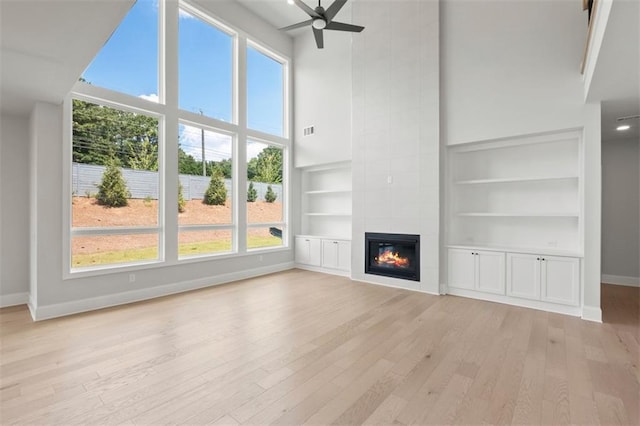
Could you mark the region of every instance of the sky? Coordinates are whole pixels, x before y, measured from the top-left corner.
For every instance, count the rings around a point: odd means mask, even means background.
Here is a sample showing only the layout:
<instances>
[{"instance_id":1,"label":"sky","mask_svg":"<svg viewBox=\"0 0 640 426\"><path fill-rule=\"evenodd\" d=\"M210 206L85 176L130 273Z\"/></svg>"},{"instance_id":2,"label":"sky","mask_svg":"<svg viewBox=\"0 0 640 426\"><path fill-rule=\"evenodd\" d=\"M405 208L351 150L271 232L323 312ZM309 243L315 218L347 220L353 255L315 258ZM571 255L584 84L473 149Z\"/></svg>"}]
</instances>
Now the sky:
<instances>
[{"instance_id":1,"label":"sky","mask_svg":"<svg viewBox=\"0 0 640 426\"><path fill-rule=\"evenodd\" d=\"M179 108L209 116L229 123L232 118L232 37L182 10L179 16ZM158 102L158 0L138 0L105 45L85 71L83 77L92 84L136 96L154 102ZM283 135L282 66L274 60L250 47L247 51L247 120L250 128L279 136ZM205 135L205 156L208 161L229 158L231 154L231 140L229 136L207 131ZM201 129L180 124L180 146L197 160L201 160ZM248 144L249 159L255 156L265 147L261 144Z\"/></svg>"}]
</instances>

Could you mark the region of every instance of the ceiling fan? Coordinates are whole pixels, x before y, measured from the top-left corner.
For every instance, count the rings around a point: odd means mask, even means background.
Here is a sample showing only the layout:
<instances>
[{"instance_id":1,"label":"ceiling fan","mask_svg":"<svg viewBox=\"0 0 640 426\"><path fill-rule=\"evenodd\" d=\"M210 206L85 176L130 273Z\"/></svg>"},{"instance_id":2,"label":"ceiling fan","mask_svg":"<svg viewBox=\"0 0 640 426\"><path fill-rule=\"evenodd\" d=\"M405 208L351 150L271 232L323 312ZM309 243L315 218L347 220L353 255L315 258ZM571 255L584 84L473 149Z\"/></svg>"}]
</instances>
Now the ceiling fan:
<instances>
[{"instance_id":1,"label":"ceiling fan","mask_svg":"<svg viewBox=\"0 0 640 426\"><path fill-rule=\"evenodd\" d=\"M279 29L283 31L287 31L311 25L317 46L320 50L324 47L323 34L323 30L334 30L352 32L361 32L365 27L332 21L333 19L348 0L336 0L325 10L321 5L320 0L318 0L318 6L314 9L309 6L301 0L293 0L295 4L308 14L311 19Z\"/></svg>"}]
</instances>

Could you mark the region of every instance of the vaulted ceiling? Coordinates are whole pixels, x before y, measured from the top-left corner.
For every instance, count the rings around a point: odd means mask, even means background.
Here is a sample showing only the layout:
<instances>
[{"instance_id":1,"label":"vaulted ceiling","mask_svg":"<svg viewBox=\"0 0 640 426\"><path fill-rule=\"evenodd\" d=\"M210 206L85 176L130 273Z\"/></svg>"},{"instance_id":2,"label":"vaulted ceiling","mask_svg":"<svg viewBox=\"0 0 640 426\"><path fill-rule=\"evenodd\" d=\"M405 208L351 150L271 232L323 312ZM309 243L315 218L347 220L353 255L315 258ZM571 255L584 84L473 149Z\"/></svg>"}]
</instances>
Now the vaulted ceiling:
<instances>
[{"instance_id":1,"label":"vaulted ceiling","mask_svg":"<svg viewBox=\"0 0 640 426\"><path fill-rule=\"evenodd\" d=\"M0 8L0 108L3 113L15 115L28 115L36 101L43 101L55 103L61 102L79 76L104 44L135 1L131 0L107 1L90 0L78 1L50 1L42 0L20 1L9 1L1 0Z\"/></svg>"}]
</instances>

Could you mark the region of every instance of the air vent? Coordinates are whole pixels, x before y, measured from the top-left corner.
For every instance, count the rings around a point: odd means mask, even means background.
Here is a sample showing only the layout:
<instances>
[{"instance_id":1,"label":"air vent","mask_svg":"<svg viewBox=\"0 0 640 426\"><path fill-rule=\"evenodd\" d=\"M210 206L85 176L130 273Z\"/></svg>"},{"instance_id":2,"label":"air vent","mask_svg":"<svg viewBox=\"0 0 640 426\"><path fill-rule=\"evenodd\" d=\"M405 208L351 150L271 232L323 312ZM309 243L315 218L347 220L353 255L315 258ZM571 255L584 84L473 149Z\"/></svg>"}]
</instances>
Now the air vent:
<instances>
[{"instance_id":1,"label":"air vent","mask_svg":"<svg viewBox=\"0 0 640 426\"><path fill-rule=\"evenodd\" d=\"M303 130L303 135L305 136L309 136L314 134L314 126L308 126L310 127L305 127Z\"/></svg>"}]
</instances>

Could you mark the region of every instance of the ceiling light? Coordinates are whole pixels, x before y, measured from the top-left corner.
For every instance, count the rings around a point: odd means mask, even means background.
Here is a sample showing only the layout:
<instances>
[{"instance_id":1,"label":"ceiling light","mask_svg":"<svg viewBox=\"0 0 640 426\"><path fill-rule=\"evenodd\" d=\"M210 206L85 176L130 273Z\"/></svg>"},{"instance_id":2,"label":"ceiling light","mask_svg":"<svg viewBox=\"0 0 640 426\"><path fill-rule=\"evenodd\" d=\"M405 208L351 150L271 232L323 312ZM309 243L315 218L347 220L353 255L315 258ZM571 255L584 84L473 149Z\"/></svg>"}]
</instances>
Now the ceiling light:
<instances>
[{"instance_id":1,"label":"ceiling light","mask_svg":"<svg viewBox=\"0 0 640 426\"><path fill-rule=\"evenodd\" d=\"M287 0L287 3L291 5L295 4L294 3L294 1L292 0Z\"/></svg>"},{"instance_id":2,"label":"ceiling light","mask_svg":"<svg viewBox=\"0 0 640 426\"><path fill-rule=\"evenodd\" d=\"M625 131L629 129L630 129L631 126L629 125L621 125L616 128L617 131Z\"/></svg>"},{"instance_id":3,"label":"ceiling light","mask_svg":"<svg viewBox=\"0 0 640 426\"><path fill-rule=\"evenodd\" d=\"M315 29L321 30L325 28L327 24L325 20L320 18L318 18L313 20L312 25Z\"/></svg>"}]
</instances>

